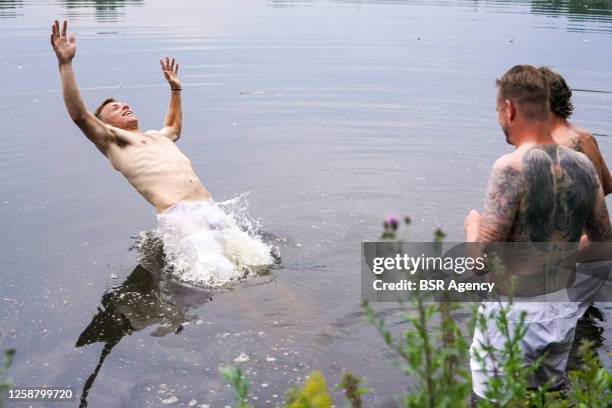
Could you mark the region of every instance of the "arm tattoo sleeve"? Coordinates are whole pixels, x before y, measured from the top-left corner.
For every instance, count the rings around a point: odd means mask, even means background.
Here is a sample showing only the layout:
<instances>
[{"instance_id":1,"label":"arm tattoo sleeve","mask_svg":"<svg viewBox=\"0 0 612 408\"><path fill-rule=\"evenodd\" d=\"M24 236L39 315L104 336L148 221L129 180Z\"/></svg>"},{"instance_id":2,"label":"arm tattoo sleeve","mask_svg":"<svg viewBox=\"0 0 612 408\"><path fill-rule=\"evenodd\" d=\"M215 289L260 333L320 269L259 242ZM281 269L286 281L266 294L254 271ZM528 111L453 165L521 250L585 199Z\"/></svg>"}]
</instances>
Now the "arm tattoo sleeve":
<instances>
[{"instance_id":1,"label":"arm tattoo sleeve","mask_svg":"<svg viewBox=\"0 0 612 408\"><path fill-rule=\"evenodd\" d=\"M524 183L522 175L520 171L511 167L505 167L503 168L494 168L490 177L485 199L485 206L478 234L477 242L502 242L506 240L511 229L520 203Z\"/></svg>"},{"instance_id":2,"label":"arm tattoo sleeve","mask_svg":"<svg viewBox=\"0 0 612 408\"><path fill-rule=\"evenodd\" d=\"M587 221L586 228L588 237L591 242L612 242L612 230L610 218L604 197L602 193L599 193L597 203Z\"/></svg>"}]
</instances>

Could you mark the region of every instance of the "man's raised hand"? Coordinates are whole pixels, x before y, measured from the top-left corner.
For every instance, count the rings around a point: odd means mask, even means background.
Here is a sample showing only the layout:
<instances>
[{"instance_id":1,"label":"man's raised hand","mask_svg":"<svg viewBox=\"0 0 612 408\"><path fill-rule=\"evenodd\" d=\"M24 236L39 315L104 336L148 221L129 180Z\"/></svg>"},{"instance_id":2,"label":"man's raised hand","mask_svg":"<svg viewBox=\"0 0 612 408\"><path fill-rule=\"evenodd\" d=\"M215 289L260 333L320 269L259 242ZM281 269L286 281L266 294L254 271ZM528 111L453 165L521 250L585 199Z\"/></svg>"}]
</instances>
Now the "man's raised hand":
<instances>
[{"instance_id":1,"label":"man's raised hand","mask_svg":"<svg viewBox=\"0 0 612 408\"><path fill-rule=\"evenodd\" d=\"M60 32L60 24L56 19L52 27L52 31L50 41L54 51L60 64L69 64L75 56L76 50L74 33L70 33L68 38L66 34L67 30L67 22L65 19Z\"/></svg>"},{"instance_id":2,"label":"man's raised hand","mask_svg":"<svg viewBox=\"0 0 612 408\"><path fill-rule=\"evenodd\" d=\"M179 64L175 62L175 58L170 59L166 56L165 59L160 59L160 62L164 76L170 85L171 89L176 90L181 90L181 84L178 75Z\"/></svg>"}]
</instances>

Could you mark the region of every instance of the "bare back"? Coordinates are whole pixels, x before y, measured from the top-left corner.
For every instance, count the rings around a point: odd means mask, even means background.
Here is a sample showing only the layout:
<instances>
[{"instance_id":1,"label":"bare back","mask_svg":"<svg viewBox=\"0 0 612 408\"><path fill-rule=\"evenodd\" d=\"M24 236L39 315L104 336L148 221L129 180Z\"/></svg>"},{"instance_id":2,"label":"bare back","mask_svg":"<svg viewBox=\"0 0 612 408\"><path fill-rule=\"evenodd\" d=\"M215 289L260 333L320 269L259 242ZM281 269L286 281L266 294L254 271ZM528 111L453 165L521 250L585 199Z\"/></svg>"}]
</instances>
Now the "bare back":
<instances>
[{"instance_id":1,"label":"bare back","mask_svg":"<svg viewBox=\"0 0 612 408\"><path fill-rule=\"evenodd\" d=\"M594 166L586 156L569 148L555 144L538 145L533 143L526 143L512 153L503 156L496 162L491 175L485 201L485 208L478 233L478 242L504 242L508 241L523 242L577 242L580 238L582 231L586 230L589 239L594 242L606 242L612 239L612 231L602 188Z\"/></svg>"},{"instance_id":2,"label":"bare back","mask_svg":"<svg viewBox=\"0 0 612 408\"><path fill-rule=\"evenodd\" d=\"M594 167L585 156L563 146L552 144L534 146L519 152L521 174L523 189L514 224L509 234L508 241L555 242L575 242L579 240L597 200L599 183Z\"/></svg>"},{"instance_id":3,"label":"bare back","mask_svg":"<svg viewBox=\"0 0 612 408\"><path fill-rule=\"evenodd\" d=\"M552 136L556 143L570 148L578 152L584 153L590 160L595 168L606 195L612 193L612 177L600 150L596 140L589 132L574 125L569 121L562 119L557 119L553 125Z\"/></svg>"},{"instance_id":4,"label":"bare back","mask_svg":"<svg viewBox=\"0 0 612 408\"><path fill-rule=\"evenodd\" d=\"M507 293L511 290L522 297L534 296L552 292L565 288L572 272L571 268L559 267L559 255L577 249L581 235L585 230L591 242L612 242L612 229L602 189L594 166L586 156L567 147L556 144L544 144L526 143L513 152L502 157L496 162L491 175L485 201L485 209L480 222L477 241L486 243L517 242L506 255L504 259L505 273L495 279L499 293ZM542 246L522 245L527 242L551 244ZM519 277L519 281L513 282L514 277ZM555 248L557 252L548 250Z\"/></svg>"},{"instance_id":5,"label":"bare back","mask_svg":"<svg viewBox=\"0 0 612 408\"><path fill-rule=\"evenodd\" d=\"M117 136L115 140L110 141L106 150L106 154L113 167L124 175L132 186L150 203L160 212L182 200L191 200L208 199L210 195L194 172L191 161L180 151L173 141L163 135L150 131L146 133L127 131L116 128L112 128L113 133Z\"/></svg>"}]
</instances>

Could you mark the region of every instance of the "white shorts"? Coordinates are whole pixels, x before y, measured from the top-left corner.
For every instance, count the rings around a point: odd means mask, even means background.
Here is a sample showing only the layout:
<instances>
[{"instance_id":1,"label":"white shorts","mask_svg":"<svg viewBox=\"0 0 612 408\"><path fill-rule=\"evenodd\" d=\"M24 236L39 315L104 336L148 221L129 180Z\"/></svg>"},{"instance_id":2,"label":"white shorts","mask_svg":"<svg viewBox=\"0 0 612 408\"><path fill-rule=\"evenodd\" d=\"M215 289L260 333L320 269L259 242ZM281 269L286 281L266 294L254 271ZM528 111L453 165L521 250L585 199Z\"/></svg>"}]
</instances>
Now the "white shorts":
<instances>
[{"instance_id":1,"label":"white shorts","mask_svg":"<svg viewBox=\"0 0 612 408\"><path fill-rule=\"evenodd\" d=\"M221 234L224 229L231 227L231 220L228 215L224 213L212 199L197 201L181 201L157 216L159 224L159 232L164 243L164 250L170 262L183 280L206 284L229 281L239 277L239 273L224 253L224 245Z\"/></svg>"},{"instance_id":2,"label":"white shorts","mask_svg":"<svg viewBox=\"0 0 612 408\"><path fill-rule=\"evenodd\" d=\"M568 359L574 338L577 321L581 315L579 303L567 301L567 291L563 290L546 296L547 302L526 302L516 298L508 314L510 334L519 320L522 311L526 312L525 321L526 333L520 344L525 366L529 366L538 358L546 352L547 356L540 367L528 382L531 387L536 387L548 381L553 380L553 387L563 382ZM506 341L496 326L494 319L487 318L487 328L476 327L472 344L470 348L470 363L474 393L484 399L487 381L500 369L491 358L487 358L481 347L487 337L491 345L497 350L502 350ZM499 311L501 306L507 307L507 303L487 302L480 305L479 313L488 317L490 313ZM479 361L476 357L476 353L486 357L484 362ZM501 357L501 353L494 356L498 361Z\"/></svg>"},{"instance_id":3,"label":"white shorts","mask_svg":"<svg viewBox=\"0 0 612 408\"><path fill-rule=\"evenodd\" d=\"M269 246L256 237L241 229L232 217L224 212L213 199L197 201L181 201L157 216L159 224L158 232L163 242L166 264L171 266L172 272L183 281L197 285L218 286L232 282L244 277L253 271L250 267L273 264Z\"/></svg>"}]
</instances>

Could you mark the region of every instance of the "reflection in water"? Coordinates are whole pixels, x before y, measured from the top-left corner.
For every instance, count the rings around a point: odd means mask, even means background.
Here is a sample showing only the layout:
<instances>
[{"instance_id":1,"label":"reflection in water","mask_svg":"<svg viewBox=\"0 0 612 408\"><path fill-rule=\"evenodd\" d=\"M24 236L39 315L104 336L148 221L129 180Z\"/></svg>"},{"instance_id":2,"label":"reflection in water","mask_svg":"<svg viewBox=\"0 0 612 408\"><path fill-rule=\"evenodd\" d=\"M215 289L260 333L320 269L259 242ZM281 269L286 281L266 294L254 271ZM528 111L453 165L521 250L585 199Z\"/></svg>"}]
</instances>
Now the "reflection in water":
<instances>
[{"instance_id":1,"label":"reflection in water","mask_svg":"<svg viewBox=\"0 0 612 408\"><path fill-rule=\"evenodd\" d=\"M85 9L93 9L97 21L102 22L107 22L116 21L123 13L123 8L130 5L142 5L144 0L63 0L62 2L68 10L68 17L77 17L83 14L78 11Z\"/></svg>"},{"instance_id":2,"label":"reflection in water","mask_svg":"<svg viewBox=\"0 0 612 408\"><path fill-rule=\"evenodd\" d=\"M475 12L484 11L495 11L515 13L527 13L539 15L553 16L566 15L570 21L589 21L612 22L612 1L608 0L492 0L485 1L479 0L457 0L448 2L436 0L321 0L321 1L355 5L376 4L402 5L435 6L453 8L464 6ZM268 0L268 6L283 8L301 5L310 5L317 0ZM572 30L578 30L574 26Z\"/></svg>"},{"instance_id":3,"label":"reflection in water","mask_svg":"<svg viewBox=\"0 0 612 408\"><path fill-rule=\"evenodd\" d=\"M0 19L7 18L15 18L19 16L18 10L23 6L23 0L0 0Z\"/></svg>"},{"instance_id":4,"label":"reflection in water","mask_svg":"<svg viewBox=\"0 0 612 408\"><path fill-rule=\"evenodd\" d=\"M86 407L88 394L106 357L110 354L112 349L123 337L151 326L157 326L151 335L159 337L173 333L177 334L182 331L184 323L196 319L197 315L193 314L189 311L213 299L210 292L188 288L162 279L150 272L139 264L121 285L113 288L102 296L101 302L102 306L98 308L98 312L76 342L76 347L80 347L97 342L103 342L104 346L98 363L95 369L84 384L81 400L81 407Z\"/></svg>"},{"instance_id":5,"label":"reflection in water","mask_svg":"<svg viewBox=\"0 0 612 408\"><path fill-rule=\"evenodd\" d=\"M582 15L591 15L596 16L603 15L608 16L612 15L612 1L608 0L557 0L553 1L539 0L532 0L531 5L533 13L546 12L557 14Z\"/></svg>"},{"instance_id":6,"label":"reflection in water","mask_svg":"<svg viewBox=\"0 0 612 408\"><path fill-rule=\"evenodd\" d=\"M584 21L604 22L608 23L612 23L612 1L608 0L557 0L553 1L537 0L531 1L531 13L536 14L541 14L550 16L567 15L569 21L579 22ZM572 27L571 30L582 31L575 27ZM605 31L611 31L608 29Z\"/></svg>"}]
</instances>

